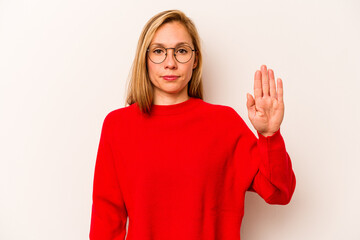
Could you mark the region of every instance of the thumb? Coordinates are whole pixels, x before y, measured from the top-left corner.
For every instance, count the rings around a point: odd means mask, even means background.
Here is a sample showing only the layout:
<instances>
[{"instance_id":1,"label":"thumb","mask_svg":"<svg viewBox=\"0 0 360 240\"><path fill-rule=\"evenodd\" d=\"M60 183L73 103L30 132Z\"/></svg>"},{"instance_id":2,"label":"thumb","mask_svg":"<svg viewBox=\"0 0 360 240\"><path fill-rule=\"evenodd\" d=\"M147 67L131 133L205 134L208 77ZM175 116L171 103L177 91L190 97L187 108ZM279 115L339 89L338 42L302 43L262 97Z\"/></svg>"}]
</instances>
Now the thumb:
<instances>
[{"instance_id":1,"label":"thumb","mask_svg":"<svg viewBox=\"0 0 360 240\"><path fill-rule=\"evenodd\" d=\"M247 93L247 104L246 104L249 112L251 110L254 108L255 102L255 101L251 94Z\"/></svg>"}]
</instances>

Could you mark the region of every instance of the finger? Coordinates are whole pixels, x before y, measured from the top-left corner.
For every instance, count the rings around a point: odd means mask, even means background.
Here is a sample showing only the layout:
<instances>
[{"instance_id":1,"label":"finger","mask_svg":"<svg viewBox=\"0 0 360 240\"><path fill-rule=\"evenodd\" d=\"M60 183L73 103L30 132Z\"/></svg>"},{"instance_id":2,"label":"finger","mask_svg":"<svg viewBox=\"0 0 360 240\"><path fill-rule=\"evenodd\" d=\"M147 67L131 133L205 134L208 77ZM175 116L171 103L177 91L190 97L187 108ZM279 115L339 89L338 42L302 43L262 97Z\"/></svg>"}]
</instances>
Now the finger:
<instances>
[{"instance_id":1,"label":"finger","mask_svg":"<svg viewBox=\"0 0 360 240\"><path fill-rule=\"evenodd\" d=\"M277 81L277 98L279 102L283 102L283 84L281 78L278 78Z\"/></svg>"},{"instance_id":2,"label":"finger","mask_svg":"<svg viewBox=\"0 0 360 240\"><path fill-rule=\"evenodd\" d=\"M274 71L270 69L269 70L270 86L270 95L272 98L276 98L277 97L276 94L276 88L274 76Z\"/></svg>"},{"instance_id":3,"label":"finger","mask_svg":"<svg viewBox=\"0 0 360 240\"><path fill-rule=\"evenodd\" d=\"M255 104L255 101L251 94L247 93L247 107L248 109L252 108Z\"/></svg>"},{"instance_id":4,"label":"finger","mask_svg":"<svg viewBox=\"0 0 360 240\"><path fill-rule=\"evenodd\" d=\"M255 111L255 100L251 94L247 93L247 103L248 115L249 117L254 115Z\"/></svg>"},{"instance_id":5,"label":"finger","mask_svg":"<svg viewBox=\"0 0 360 240\"><path fill-rule=\"evenodd\" d=\"M261 73L258 69L255 73L254 80L254 93L255 99L263 97L262 96L262 88L261 77Z\"/></svg>"},{"instance_id":6,"label":"finger","mask_svg":"<svg viewBox=\"0 0 360 240\"><path fill-rule=\"evenodd\" d=\"M262 78L261 76L262 82L262 86L263 96L269 96L269 86L268 73L266 65L262 65L261 68Z\"/></svg>"}]
</instances>

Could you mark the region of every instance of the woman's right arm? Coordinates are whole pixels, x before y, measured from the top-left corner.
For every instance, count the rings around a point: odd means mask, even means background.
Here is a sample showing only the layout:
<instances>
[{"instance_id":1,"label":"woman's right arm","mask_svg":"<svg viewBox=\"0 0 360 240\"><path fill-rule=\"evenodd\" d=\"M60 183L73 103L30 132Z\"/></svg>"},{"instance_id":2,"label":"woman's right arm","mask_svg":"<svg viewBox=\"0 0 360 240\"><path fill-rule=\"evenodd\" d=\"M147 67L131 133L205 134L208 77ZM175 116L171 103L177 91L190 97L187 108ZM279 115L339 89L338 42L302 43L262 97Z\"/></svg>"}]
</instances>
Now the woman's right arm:
<instances>
[{"instance_id":1,"label":"woman's right arm","mask_svg":"<svg viewBox=\"0 0 360 240\"><path fill-rule=\"evenodd\" d=\"M119 185L118 179L116 173L112 151L110 144L111 138L111 114L108 114L103 123L96 161L94 176L93 187L91 223L89 236L90 240L106 240L125 239L126 231L127 213L125 205Z\"/></svg>"}]
</instances>

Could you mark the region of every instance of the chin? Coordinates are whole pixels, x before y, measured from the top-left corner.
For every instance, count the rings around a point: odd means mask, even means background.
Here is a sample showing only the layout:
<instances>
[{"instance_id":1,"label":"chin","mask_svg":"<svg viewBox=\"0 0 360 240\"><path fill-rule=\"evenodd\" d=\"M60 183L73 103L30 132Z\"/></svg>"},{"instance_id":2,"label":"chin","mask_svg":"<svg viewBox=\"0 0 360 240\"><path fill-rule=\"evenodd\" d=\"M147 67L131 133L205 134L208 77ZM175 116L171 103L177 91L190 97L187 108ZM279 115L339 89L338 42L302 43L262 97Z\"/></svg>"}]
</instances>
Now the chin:
<instances>
[{"instance_id":1,"label":"chin","mask_svg":"<svg viewBox=\"0 0 360 240\"><path fill-rule=\"evenodd\" d=\"M164 89L163 91L170 94L175 94L179 93L182 89Z\"/></svg>"}]
</instances>

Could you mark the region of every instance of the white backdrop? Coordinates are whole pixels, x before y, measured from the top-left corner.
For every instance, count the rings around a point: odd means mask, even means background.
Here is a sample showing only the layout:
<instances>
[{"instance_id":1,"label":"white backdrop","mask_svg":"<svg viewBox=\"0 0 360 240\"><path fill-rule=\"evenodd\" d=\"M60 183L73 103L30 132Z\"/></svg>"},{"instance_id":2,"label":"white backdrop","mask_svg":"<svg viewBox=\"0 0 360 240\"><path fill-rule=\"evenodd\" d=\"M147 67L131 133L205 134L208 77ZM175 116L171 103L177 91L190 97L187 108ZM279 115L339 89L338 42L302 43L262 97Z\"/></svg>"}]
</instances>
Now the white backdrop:
<instances>
[{"instance_id":1,"label":"white backdrop","mask_svg":"<svg viewBox=\"0 0 360 240\"><path fill-rule=\"evenodd\" d=\"M291 204L284 206L268 205L255 193L247 193L244 220L241 231L243 240L360 239L360 174L359 114L360 70L360 2L356 0L290 1L282 0L230 1L156 0L148 1L28 0L0 0L0 240L71 240L88 239L90 221L93 172L102 122L108 112L124 106L126 84L139 35L146 21L158 12L169 9L180 9L194 20L202 39L204 55L204 75L205 101L234 107L253 130L247 117L246 92L253 93L253 74L263 64L275 70L275 77L282 77L284 84L285 117L281 128L297 179L297 186Z\"/></svg>"}]
</instances>

